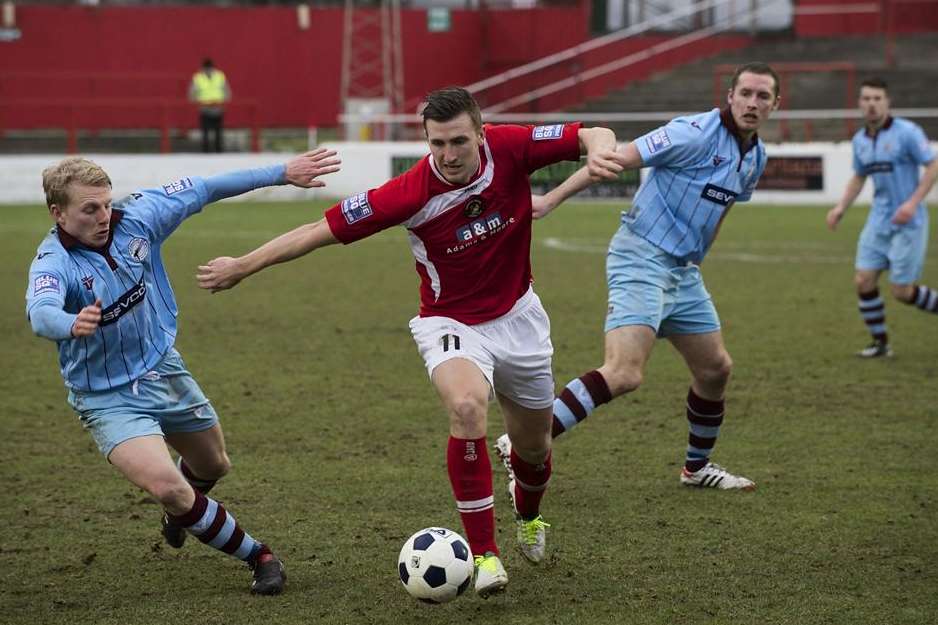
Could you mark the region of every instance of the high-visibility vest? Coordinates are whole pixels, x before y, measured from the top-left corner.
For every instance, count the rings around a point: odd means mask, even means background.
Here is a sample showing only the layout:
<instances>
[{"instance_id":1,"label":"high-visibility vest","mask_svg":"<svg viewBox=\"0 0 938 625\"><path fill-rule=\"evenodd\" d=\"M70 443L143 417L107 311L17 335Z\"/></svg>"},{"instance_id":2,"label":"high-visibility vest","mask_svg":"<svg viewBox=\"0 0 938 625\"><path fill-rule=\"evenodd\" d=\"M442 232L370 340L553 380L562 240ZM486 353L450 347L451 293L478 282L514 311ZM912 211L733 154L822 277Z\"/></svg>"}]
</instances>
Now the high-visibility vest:
<instances>
[{"instance_id":1,"label":"high-visibility vest","mask_svg":"<svg viewBox=\"0 0 938 625\"><path fill-rule=\"evenodd\" d=\"M196 91L196 99L199 104L206 105L222 103L225 99L225 94L226 78L223 72L217 69L208 74L201 71L197 72L193 77L193 81Z\"/></svg>"}]
</instances>

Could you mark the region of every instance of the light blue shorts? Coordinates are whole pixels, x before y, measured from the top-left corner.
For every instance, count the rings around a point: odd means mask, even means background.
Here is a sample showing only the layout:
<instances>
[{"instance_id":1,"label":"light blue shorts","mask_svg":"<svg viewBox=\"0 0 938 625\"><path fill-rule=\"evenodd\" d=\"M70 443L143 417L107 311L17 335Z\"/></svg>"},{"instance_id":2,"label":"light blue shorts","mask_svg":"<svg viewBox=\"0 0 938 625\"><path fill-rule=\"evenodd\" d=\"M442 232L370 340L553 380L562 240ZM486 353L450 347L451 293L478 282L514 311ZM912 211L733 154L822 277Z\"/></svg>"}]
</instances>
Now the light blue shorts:
<instances>
[{"instance_id":1,"label":"light blue shorts","mask_svg":"<svg viewBox=\"0 0 938 625\"><path fill-rule=\"evenodd\" d=\"M697 266L674 257L633 233L623 224L612 239L607 256L607 281L609 296L609 305L605 325L605 332L624 326L643 325L651 327L659 337L683 334L701 334L719 331L721 326L717 312Z\"/></svg>"},{"instance_id":2,"label":"light blue shorts","mask_svg":"<svg viewBox=\"0 0 938 625\"><path fill-rule=\"evenodd\" d=\"M219 422L217 414L185 366L181 357L175 349L171 349L153 370L136 381L113 390L93 392L70 390L67 401L79 415L82 426L91 433L101 453L107 458L116 446L130 439L142 436L207 430Z\"/></svg>"},{"instance_id":3,"label":"light blue shorts","mask_svg":"<svg viewBox=\"0 0 938 625\"><path fill-rule=\"evenodd\" d=\"M889 269L889 280L891 284L904 285L912 284L920 278L926 254L928 238L928 223L926 219L921 226L913 228L903 227L890 232L879 231L868 222L861 233L857 249L855 269L865 271L879 271Z\"/></svg>"}]
</instances>

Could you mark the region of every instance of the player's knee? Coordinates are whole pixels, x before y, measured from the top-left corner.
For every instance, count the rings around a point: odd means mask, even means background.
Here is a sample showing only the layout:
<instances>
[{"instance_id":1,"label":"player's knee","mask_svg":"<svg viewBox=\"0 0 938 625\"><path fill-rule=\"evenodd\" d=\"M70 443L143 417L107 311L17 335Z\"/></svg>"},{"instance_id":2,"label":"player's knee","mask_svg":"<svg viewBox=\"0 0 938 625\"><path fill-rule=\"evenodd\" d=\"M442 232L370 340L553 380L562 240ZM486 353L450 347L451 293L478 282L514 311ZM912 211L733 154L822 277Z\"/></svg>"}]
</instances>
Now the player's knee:
<instances>
[{"instance_id":1,"label":"player's knee","mask_svg":"<svg viewBox=\"0 0 938 625\"><path fill-rule=\"evenodd\" d=\"M199 477L208 480L219 480L230 472L232 464L229 458L225 452L221 451L209 460L204 467L200 467L202 470Z\"/></svg>"},{"instance_id":2,"label":"player's knee","mask_svg":"<svg viewBox=\"0 0 938 625\"><path fill-rule=\"evenodd\" d=\"M699 384L706 388L717 389L721 389L726 386L731 376L733 364L732 360L728 353L724 352L722 354L704 367L695 372L695 376Z\"/></svg>"},{"instance_id":3,"label":"player's knee","mask_svg":"<svg viewBox=\"0 0 938 625\"><path fill-rule=\"evenodd\" d=\"M177 508L190 497L192 488L186 481L179 479L158 479L148 486L147 490L164 508Z\"/></svg>"},{"instance_id":4,"label":"player's knee","mask_svg":"<svg viewBox=\"0 0 938 625\"><path fill-rule=\"evenodd\" d=\"M914 287L911 285L905 285L891 284L890 288L892 296L899 301L906 303L911 303L914 295Z\"/></svg>"},{"instance_id":5,"label":"player's knee","mask_svg":"<svg viewBox=\"0 0 938 625\"><path fill-rule=\"evenodd\" d=\"M530 428L526 427L514 432L511 439L513 451L525 461L531 464L540 464L544 462L550 452L552 440L550 429Z\"/></svg>"},{"instance_id":6,"label":"player's knee","mask_svg":"<svg viewBox=\"0 0 938 625\"><path fill-rule=\"evenodd\" d=\"M873 291L877 288L876 279L872 276L865 273L857 273L854 277L854 283L859 293L869 293Z\"/></svg>"},{"instance_id":7,"label":"player's knee","mask_svg":"<svg viewBox=\"0 0 938 625\"><path fill-rule=\"evenodd\" d=\"M606 381L611 394L614 397L637 390L643 382L643 373L640 367L635 366L630 363L626 363L604 368L600 372Z\"/></svg>"},{"instance_id":8,"label":"player's knee","mask_svg":"<svg viewBox=\"0 0 938 625\"><path fill-rule=\"evenodd\" d=\"M450 417L451 430L453 434L465 438L477 438L483 436L485 432L485 420L487 404L486 400L469 393L467 393L453 399L448 402Z\"/></svg>"}]
</instances>

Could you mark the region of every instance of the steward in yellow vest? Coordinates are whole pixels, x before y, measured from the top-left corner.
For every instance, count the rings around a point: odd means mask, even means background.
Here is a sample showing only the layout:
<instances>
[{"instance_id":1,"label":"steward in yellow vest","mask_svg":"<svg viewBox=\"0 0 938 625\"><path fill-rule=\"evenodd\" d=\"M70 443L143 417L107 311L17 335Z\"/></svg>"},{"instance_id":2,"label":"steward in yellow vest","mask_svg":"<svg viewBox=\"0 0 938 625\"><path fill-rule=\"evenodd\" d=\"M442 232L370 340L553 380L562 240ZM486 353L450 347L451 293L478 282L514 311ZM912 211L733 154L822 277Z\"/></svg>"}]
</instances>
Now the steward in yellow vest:
<instances>
[{"instance_id":1,"label":"steward in yellow vest","mask_svg":"<svg viewBox=\"0 0 938 625\"><path fill-rule=\"evenodd\" d=\"M231 92L225 74L220 70L215 68L211 59L205 58L201 69L193 75L189 90L189 100L198 104L200 113L200 124L202 132L202 152L209 152L209 133L214 134L214 152L223 152L222 137L224 106L231 98Z\"/></svg>"}]
</instances>

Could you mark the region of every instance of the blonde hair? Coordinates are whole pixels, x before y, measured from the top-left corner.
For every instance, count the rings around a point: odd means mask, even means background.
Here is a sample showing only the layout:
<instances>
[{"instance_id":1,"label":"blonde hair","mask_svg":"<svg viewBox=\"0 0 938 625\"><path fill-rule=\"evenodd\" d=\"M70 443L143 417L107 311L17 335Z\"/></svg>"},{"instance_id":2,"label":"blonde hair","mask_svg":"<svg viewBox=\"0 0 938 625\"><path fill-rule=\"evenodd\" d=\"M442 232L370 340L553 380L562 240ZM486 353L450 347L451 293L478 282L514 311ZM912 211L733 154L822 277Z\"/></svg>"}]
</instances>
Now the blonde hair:
<instances>
[{"instance_id":1,"label":"blonde hair","mask_svg":"<svg viewBox=\"0 0 938 625\"><path fill-rule=\"evenodd\" d=\"M107 173L97 164L81 157L71 157L63 160L58 163L43 170L42 177L47 206L51 209L53 204L63 207L68 204L69 199L67 191L68 185L73 182L90 186L105 187L112 187L111 181Z\"/></svg>"}]
</instances>

